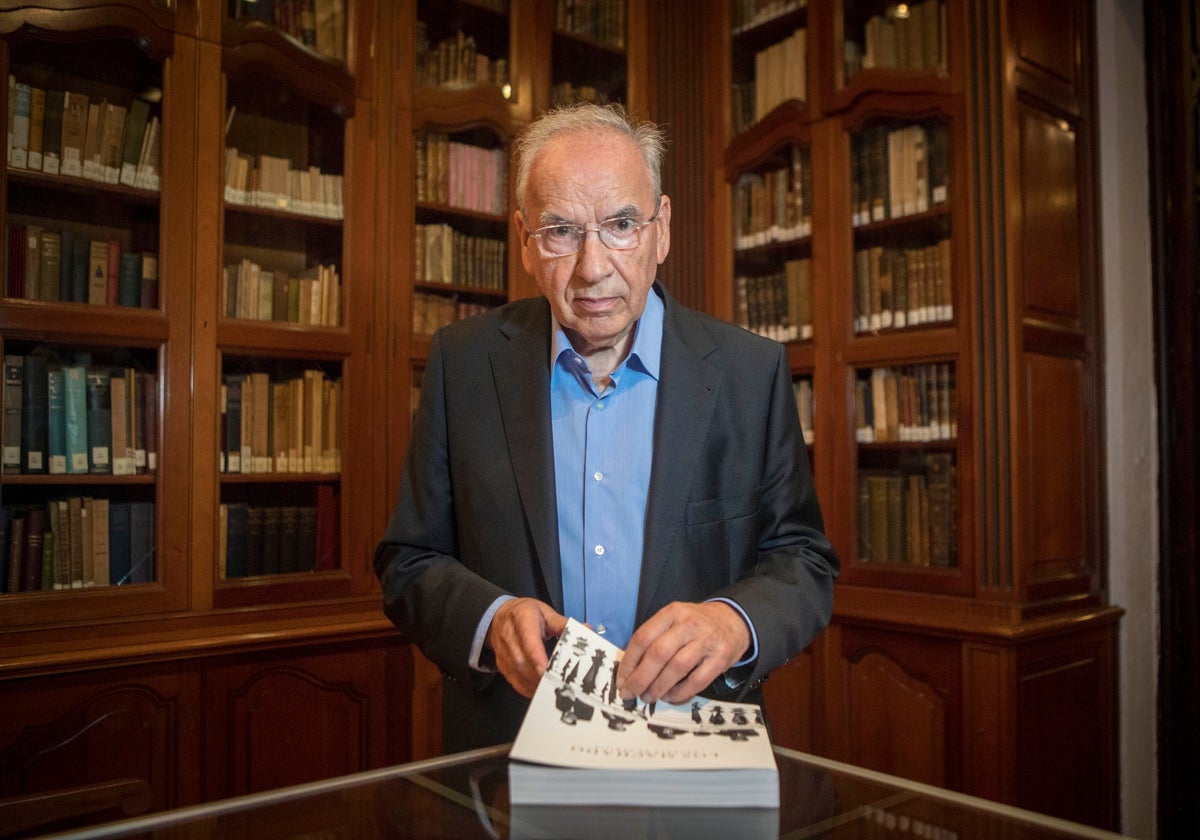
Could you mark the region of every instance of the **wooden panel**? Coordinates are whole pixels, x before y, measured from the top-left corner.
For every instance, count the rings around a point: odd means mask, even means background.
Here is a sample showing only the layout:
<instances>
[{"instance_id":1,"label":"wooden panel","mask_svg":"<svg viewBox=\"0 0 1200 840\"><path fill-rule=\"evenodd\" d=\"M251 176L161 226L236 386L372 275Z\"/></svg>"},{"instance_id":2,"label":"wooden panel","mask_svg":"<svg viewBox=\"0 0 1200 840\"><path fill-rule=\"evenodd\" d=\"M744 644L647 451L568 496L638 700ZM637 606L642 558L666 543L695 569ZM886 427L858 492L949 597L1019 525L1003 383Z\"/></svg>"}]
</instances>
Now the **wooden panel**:
<instances>
[{"instance_id":1,"label":"wooden panel","mask_svg":"<svg viewBox=\"0 0 1200 840\"><path fill-rule=\"evenodd\" d=\"M1026 353L1025 370L1027 406L1022 433L1025 440L1024 493L1021 501L1024 511L1024 541L1028 556L1028 579L1031 589L1043 580L1081 571L1085 567L1087 494L1083 446L1087 442L1084 407L1084 364L1081 360Z\"/></svg>"},{"instance_id":2,"label":"wooden panel","mask_svg":"<svg viewBox=\"0 0 1200 840\"><path fill-rule=\"evenodd\" d=\"M956 787L961 783L957 754L961 740L960 690L961 682L960 651L957 643L881 631L843 627L841 701L846 719L841 723L846 741L844 761L934 785Z\"/></svg>"},{"instance_id":3,"label":"wooden panel","mask_svg":"<svg viewBox=\"0 0 1200 840\"><path fill-rule=\"evenodd\" d=\"M1018 722L1016 730L1018 804L1026 808L1114 830L1117 811L1115 741L1103 734L1115 732L1115 706L1113 634L1112 626L1084 635L1074 635L1021 654L1017 677Z\"/></svg>"},{"instance_id":4,"label":"wooden panel","mask_svg":"<svg viewBox=\"0 0 1200 840\"><path fill-rule=\"evenodd\" d=\"M1000 801L1014 801L1015 791L1011 770L1013 749L1009 735L1014 715L1013 702L1013 656L1009 650L1001 647L967 644L963 650L965 747L963 758L964 774L963 789L970 794Z\"/></svg>"},{"instance_id":5,"label":"wooden panel","mask_svg":"<svg viewBox=\"0 0 1200 840\"><path fill-rule=\"evenodd\" d=\"M1010 20L1014 48L1022 70L1038 72L1061 84L1072 93L1077 93L1079 68L1078 27L1074 0L1058 0L1052 3L1041 0L1010 0Z\"/></svg>"},{"instance_id":6,"label":"wooden panel","mask_svg":"<svg viewBox=\"0 0 1200 840\"><path fill-rule=\"evenodd\" d=\"M0 798L123 779L138 779L150 784L152 811L195 803L199 798L199 786L191 769L200 765L199 722L200 696L198 672L184 663L136 670L128 669L47 677L7 686L0 693Z\"/></svg>"},{"instance_id":7,"label":"wooden panel","mask_svg":"<svg viewBox=\"0 0 1200 840\"><path fill-rule=\"evenodd\" d=\"M1018 107L1019 135L1019 170L1022 217L1020 225L1020 270L1026 317L1044 318L1078 329L1081 316L1081 283L1078 169L1075 132L1067 123L1026 104Z\"/></svg>"},{"instance_id":8,"label":"wooden panel","mask_svg":"<svg viewBox=\"0 0 1200 840\"><path fill-rule=\"evenodd\" d=\"M257 655L235 663L214 667L206 676L206 703L212 722L206 744L207 776L205 798L210 799L265 790L374 768L406 758L387 732L408 718L408 706L385 648L335 651L271 656Z\"/></svg>"},{"instance_id":9,"label":"wooden panel","mask_svg":"<svg viewBox=\"0 0 1200 840\"><path fill-rule=\"evenodd\" d=\"M818 724L816 719L817 697L814 656L811 652L805 651L771 674L770 679L764 683L765 705L771 729L772 742L778 745L804 752L814 752L819 748L816 737Z\"/></svg>"}]
</instances>

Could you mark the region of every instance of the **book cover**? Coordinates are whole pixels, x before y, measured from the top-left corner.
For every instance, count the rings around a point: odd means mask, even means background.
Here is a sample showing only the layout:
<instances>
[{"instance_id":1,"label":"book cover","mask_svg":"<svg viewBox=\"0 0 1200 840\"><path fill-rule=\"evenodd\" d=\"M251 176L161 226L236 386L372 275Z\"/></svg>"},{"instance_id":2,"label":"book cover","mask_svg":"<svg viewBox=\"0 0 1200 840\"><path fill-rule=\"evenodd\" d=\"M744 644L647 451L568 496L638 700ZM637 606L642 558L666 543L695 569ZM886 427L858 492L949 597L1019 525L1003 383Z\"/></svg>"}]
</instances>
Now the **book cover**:
<instances>
[{"instance_id":1,"label":"book cover","mask_svg":"<svg viewBox=\"0 0 1200 840\"><path fill-rule=\"evenodd\" d=\"M23 471L27 474L47 474L48 438L48 359L38 353L25 356L24 369L24 386L22 398L21 446Z\"/></svg>"},{"instance_id":2,"label":"book cover","mask_svg":"<svg viewBox=\"0 0 1200 840\"><path fill-rule=\"evenodd\" d=\"M142 99L134 98L128 110L120 158L120 166L119 183L128 186L135 186L136 167L140 159L144 136L149 116L149 103Z\"/></svg>"},{"instance_id":3,"label":"book cover","mask_svg":"<svg viewBox=\"0 0 1200 840\"><path fill-rule=\"evenodd\" d=\"M142 256L136 253L123 252L119 254L119 261L116 303L121 306L138 307L142 306Z\"/></svg>"},{"instance_id":4,"label":"book cover","mask_svg":"<svg viewBox=\"0 0 1200 840\"><path fill-rule=\"evenodd\" d=\"M87 303L94 305L106 305L108 301L108 289L109 243L105 240L91 240L89 244L88 271L88 282Z\"/></svg>"},{"instance_id":5,"label":"book cover","mask_svg":"<svg viewBox=\"0 0 1200 840\"><path fill-rule=\"evenodd\" d=\"M149 583L155 579L155 511L153 502L143 501L130 502L130 583Z\"/></svg>"},{"instance_id":6,"label":"book cover","mask_svg":"<svg viewBox=\"0 0 1200 840\"><path fill-rule=\"evenodd\" d=\"M114 586L128 584L131 580L131 503L127 502L109 501L108 536L109 562L109 583Z\"/></svg>"},{"instance_id":7,"label":"book cover","mask_svg":"<svg viewBox=\"0 0 1200 840\"><path fill-rule=\"evenodd\" d=\"M156 253L146 252L141 255L140 307L144 308L153 309L158 307L158 258Z\"/></svg>"},{"instance_id":8,"label":"book cover","mask_svg":"<svg viewBox=\"0 0 1200 840\"><path fill-rule=\"evenodd\" d=\"M24 382L24 356L17 354L6 354L4 358L3 427L3 456L2 469L4 473L17 474L21 473L21 442Z\"/></svg>"},{"instance_id":9,"label":"book cover","mask_svg":"<svg viewBox=\"0 0 1200 840\"><path fill-rule=\"evenodd\" d=\"M8 507L0 506L0 593L9 593L9 543L10 513Z\"/></svg>"},{"instance_id":10,"label":"book cover","mask_svg":"<svg viewBox=\"0 0 1200 840\"><path fill-rule=\"evenodd\" d=\"M69 571L68 577L71 588L82 588L85 584L84 567L85 535L84 498L79 496L72 496L66 501L68 512L68 545L67 560Z\"/></svg>"},{"instance_id":11,"label":"book cover","mask_svg":"<svg viewBox=\"0 0 1200 840\"><path fill-rule=\"evenodd\" d=\"M621 702L615 686L616 670L624 652L572 618L557 643L510 751L509 775L511 804L552 805L581 804L777 808L779 804L778 771L760 706L695 697L687 704Z\"/></svg>"},{"instance_id":12,"label":"book cover","mask_svg":"<svg viewBox=\"0 0 1200 840\"><path fill-rule=\"evenodd\" d=\"M67 450L65 404L65 371L55 364L47 371L48 439L47 465L49 474L67 474Z\"/></svg>"},{"instance_id":13,"label":"book cover","mask_svg":"<svg viewBox=\"0 0 1200 840\"><path fill-rule=\"evenodd\" d=\"M30 86L30 118L28 136L28 146L27 167L32 170L41 171L43 164L42 146L45 121L45 113L46 97L44 88Z\"/></svg>"},{"instance_id":14,"label":"book cover","mask_svg":"<svg viewBox=\"0 0 1200 840\"><path fill-rule=\"evenodd\" d=\"M26 511L14 507L9 516L8 571L6 591L10 593L21 592L25 535Z\"/></svg>"},{"instance_id":15,"label":"book cover","mask_svg":"<svg viewBox=\"0 0 1200 840\"><path fill-rule=\"evenodd\" d=\"M89 473L104 474L112 474L111 446L112 442L111 407L111 375L108 370L100 368L87 369L86 376L87 415Z\"/></svg>"},{"instance_id":16,"label":"book cover","mask_svg":"<svg viewBox=\"0 0 1200 840\"><path fill-rule=\"evenodd\" d=\"M89 111L89 98L84 94L73 91L66 91L64 95L62 131L62 149L60 165L61 175L79 177L83 176L83 161Z\"/></svg>"},{"instance_id":17,"label":"book cover","mask_svg":"<svg viewBox=\"0 0 1200 840\"><path fill-rule=\"evenodd\" d=\"M29 508L25 515L24 540L21 567L21 591L38 591L42 589L45 535L47 528L47 512L44 507L36 506Z\"/></svg>"},{"instance_id":18,"label":"book cover","mask_svg":"<svg viewBox=\"0 0 1200 840\"><path fill-rule=\"evenodd\" d=\"M87 420L87 388L85 368L81 365L67 365L62 369L64 382L63 399L64 430L66 449L65 465L67 474L84 474L88 473Z\"/></svg>"},{"instance_id":19,"label":"book cover","mask_svg":"<svg viewBox=\"0 0 1200 840\"><path fill-rule=\"evenodd\" d=\"M226 560L225 579L231 579L245 577L247 573L246 544L249 514L249 506L242 503L231 503L226 506L226 537L225 548Z\"/></svg>"},{"instance_id":20,"label":"book cover","mask_svg":"<svg viewBox=\"0 0 1200 840\"><path fill-rule=\"evenodd\" d=\"M50 89L45 92L45 112L42 142L42 171L48 174L59 174L61 153L63 118L65 92L61 90Z\"/></svg>"},{"instance_id":21,"label":"book cover","mask_svg":"<svg viewBox=\"0 0 1200 840\"><path fill-rule=\"evenodd\" d=\"M13 92L14 100L13 125L11 142L9 147L8 164L15 168L27 168L32 94L31 87L28 83L16 82Z\"/></svg>"},{"instance_id":22,"label":"book cover","mask_svg":"<svg viewBox=\"0 0 1200 840\"><path fill-rule=\"evenodd\" d=\"M110 560L110 516L111 504L107 498L94 498L89 501L87 508L92 531L91 554L91 575L85 578L85 586L107 586L111 583Z\"/></svg>"}]
</instances>

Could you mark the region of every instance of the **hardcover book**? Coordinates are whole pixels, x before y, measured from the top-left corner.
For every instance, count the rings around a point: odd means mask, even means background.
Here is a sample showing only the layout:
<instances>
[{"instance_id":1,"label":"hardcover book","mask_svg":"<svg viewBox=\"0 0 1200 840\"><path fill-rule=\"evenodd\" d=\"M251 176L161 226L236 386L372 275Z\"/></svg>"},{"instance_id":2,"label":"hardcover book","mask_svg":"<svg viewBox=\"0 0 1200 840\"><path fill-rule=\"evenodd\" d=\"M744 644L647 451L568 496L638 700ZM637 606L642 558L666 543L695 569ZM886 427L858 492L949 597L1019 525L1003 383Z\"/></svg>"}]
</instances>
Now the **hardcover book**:
<instances>
[{"instance_id":1,"label":"hardcover book","mask_svg":"<svg viewBox=\"0 0 1200 840\"><path fill-rule=\"evenodd\" d=\"M622 702L615 687L616 671L624 652L572 618L557 643L510 752L509 779L512 805L593 805L775 808L779 806L778 772L761 708L754 704L694 698L686 704Z\"/></svg>"}]
</instances>

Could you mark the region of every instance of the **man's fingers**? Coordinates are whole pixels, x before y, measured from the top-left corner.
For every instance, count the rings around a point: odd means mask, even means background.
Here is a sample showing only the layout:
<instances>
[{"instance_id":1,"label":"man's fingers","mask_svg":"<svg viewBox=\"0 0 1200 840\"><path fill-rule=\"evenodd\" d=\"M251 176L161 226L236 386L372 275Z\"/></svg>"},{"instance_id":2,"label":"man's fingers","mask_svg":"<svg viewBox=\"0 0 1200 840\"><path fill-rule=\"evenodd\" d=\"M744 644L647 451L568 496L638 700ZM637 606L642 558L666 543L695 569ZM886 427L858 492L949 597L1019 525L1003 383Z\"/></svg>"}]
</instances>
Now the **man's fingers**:
<instances>
[{"instance_id":1,"label":"man's fingers","mask_svg":"<svg viewBox=\"0 0 1200 840\"><path fill-rule=\"evenodd\" d=\"M675 602L665 607L653 616L634 633L618 672L618 687L623 699L638 697L649 703L663 698L676 703L685 701L703 689L738 660L749 644L749 631L739 613L727 604L716 602L697 604Z\"/></svg>"},{"instance_id":2,"label":"man's fingers","mask_svg":"<svg viewBox=\"0 0 1200 840\"><path fill-rule=\"evenodd\" d=\"M566 619L547 605L535 599L520 598L505 602L497 609L487 634L485 642L495 656L497 668L514 689L525 697L532 697L548 662L544 642L558 635L566 625Z\"/></svg>"}]
</instances>

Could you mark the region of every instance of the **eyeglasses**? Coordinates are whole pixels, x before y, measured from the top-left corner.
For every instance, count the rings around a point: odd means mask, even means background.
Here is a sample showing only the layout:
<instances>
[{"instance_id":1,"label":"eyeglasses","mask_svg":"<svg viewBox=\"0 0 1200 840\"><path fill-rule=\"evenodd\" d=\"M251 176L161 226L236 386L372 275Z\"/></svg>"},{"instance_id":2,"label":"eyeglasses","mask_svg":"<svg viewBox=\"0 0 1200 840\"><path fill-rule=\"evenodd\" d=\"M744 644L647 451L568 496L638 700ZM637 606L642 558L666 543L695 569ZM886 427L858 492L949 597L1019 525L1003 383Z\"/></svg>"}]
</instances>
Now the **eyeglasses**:
<instances>
[{"instance_id":1,"label":"eyeglasses","mask_svg":"<svg viewBox=\"0 0 1200 840\"><path fill-rule=\"evenodd\" d=\"M610 250L624 251L634 249L639 246L643 229L657 220L661 206L661 201L653 216L644 221L622 216L607 219L595 225L579 225L571 223L558 223L542 227L532 232L529 237L537 239L541 255L546 258L564 257L576 254L582 249L588 232L595 231L600 241Z\"/></svg>"}]
</instances>

